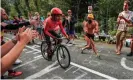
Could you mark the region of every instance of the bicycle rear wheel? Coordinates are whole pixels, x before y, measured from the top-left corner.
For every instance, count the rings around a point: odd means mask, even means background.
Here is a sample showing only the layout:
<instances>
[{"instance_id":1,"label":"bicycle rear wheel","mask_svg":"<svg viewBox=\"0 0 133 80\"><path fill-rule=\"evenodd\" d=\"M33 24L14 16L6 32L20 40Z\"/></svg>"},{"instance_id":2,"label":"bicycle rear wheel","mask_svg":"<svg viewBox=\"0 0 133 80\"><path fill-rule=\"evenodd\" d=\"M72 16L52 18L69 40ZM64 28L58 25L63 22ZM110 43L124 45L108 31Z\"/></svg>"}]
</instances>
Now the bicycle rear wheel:
<instances>
[{"instance_id":1,"label":"bicycle rear wheel","mask_svg":"<svg viewBox=\"0 0 133 80\"><path fill-rule=\"evenodd\" d=\"M47 41L43 41L41 44L41 53L44 59L48 60L48 55L47 50L48 46L46 42Z\"/></svg>"},{"instance_id":2,"label":"bicycle rear wheel","mask_svg":"<svg viewBox=\"0 0 133 80\"><path fill-rule=\"evenodd\" d=\"M58 45L57 50L56 49L57 53L56 56L57 54L57 59L60 66L64 69L68 68L70 65L71 57L70 59L70 54L67 48L63 45Z\"/></svg>"}]
</instances>

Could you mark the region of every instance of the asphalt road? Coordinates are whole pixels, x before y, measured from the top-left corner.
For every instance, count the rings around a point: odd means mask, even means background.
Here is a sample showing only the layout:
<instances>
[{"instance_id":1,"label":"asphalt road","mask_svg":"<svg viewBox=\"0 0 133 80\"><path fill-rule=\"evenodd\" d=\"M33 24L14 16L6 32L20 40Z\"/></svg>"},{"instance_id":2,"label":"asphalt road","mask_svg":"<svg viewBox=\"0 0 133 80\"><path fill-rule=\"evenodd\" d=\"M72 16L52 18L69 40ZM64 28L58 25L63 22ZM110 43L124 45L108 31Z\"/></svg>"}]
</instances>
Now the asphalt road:
<instances>
[{"instance_id":1,"label":"asphalt road","mask_svg":"<svg viewBox=\"0 0 133 80\"><path fill-rule=\"evenodd\" d=\"M41 42L37 42L38 44L27 45L23 51L21 56L20 57L21 60L23 61L22 64L15 66L13 66L14 69L18 71L22 71L24 73L20 76L18 77L14 77L11 79L133 79L133 57L127 57L126 54L130 52L130 49L125 47L122 50L122 54L120 55L116 55L114 49L115 51L115 45L111 45L104 43L96 43L96 47L98 50L98 52L101 56L101 60L97 59L94 54L92 50L85 50L83 55L81 52L80 47L82 47L86 44L85 41L81 40L75 40L75 42L76 44L72 46L67 46L70 52L71 56L71 63L70 67L66 69L62 69L59 65L57 61L56 56L54 56L52 61L47 61L42 57L40 49L40 45L37 45ZM5 36L5 40L7 41L12 38L12 35L8 35L10 34L6 35Z\"/></svg>"}]
</instances>

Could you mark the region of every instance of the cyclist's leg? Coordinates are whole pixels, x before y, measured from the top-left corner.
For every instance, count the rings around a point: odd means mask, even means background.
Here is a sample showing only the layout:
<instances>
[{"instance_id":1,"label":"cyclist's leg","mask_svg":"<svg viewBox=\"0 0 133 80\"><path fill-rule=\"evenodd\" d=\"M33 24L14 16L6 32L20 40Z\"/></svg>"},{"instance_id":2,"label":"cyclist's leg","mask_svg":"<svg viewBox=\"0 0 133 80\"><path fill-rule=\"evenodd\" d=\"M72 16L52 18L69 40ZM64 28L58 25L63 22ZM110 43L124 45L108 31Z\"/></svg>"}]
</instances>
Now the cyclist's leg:
<instances>
[{"instance_id":1,"label":"cyclist's leg","mask_svg":"<svg viewBox=\"0 0 133 80\"><path fill-rule=\"evenodd\" d=\"M40 31L41 35L41 40L43 40L43 29L42 27Z\"/></svg>"},{"instance_id":2,"label":"cyclist's leg","mask_svg":"<svg viewBox=\"0 0 133 80\"><path fill-rule=\"evenodd\" d=\"M42 38L44 41L45 37L44 28L42 28Z\"/></svg>"},{"instance_id":3,"label":"cyclist's leg","mask_svg":"<svg viewBox=\"0 0 133 80\"><path fill-rule=\"evenodd\" d=\"M61 36L54 31L50 31L51 34L57 38L61 38ZM56 42L58 43L56 44L59 44L63 41L60 40Z\"/></svg>"},{"instance_id":4,"label":"cyclist's leg","mask_svg":"<svg viewBox=\"0 0 133 80\"><path fill-rule=\"evenodd\" d=\"M48 35L44 34L45 35L45 39L48 46L47 51L49 60L51 57L52 59L52 53L51 44L50 37Z\"/></svg>"}]
</instances>

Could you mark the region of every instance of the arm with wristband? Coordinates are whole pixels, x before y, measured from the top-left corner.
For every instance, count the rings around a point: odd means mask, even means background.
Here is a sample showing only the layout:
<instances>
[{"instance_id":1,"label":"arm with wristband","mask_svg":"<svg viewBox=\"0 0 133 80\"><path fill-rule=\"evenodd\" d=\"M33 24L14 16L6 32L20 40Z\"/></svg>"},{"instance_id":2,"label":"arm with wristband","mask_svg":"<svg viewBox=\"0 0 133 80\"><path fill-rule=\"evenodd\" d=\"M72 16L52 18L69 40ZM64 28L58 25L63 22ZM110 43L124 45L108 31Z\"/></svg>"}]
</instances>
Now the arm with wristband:
<instances>
[{"instance_id":1,"label":"arm with wristband","mask_svg":"<svg viewBox=\"0 0 133 80\"><path fill-rule=\"evenodd\" d=\"M36 23L36 20L30 20L32 21L23 22L25 23L16 24L12 24L2 25L3 21L1 24L1 30L5 29L6 30L15 30L20 28L24 26L33 25L37 24Z\"/></svg>"}]
</instances>

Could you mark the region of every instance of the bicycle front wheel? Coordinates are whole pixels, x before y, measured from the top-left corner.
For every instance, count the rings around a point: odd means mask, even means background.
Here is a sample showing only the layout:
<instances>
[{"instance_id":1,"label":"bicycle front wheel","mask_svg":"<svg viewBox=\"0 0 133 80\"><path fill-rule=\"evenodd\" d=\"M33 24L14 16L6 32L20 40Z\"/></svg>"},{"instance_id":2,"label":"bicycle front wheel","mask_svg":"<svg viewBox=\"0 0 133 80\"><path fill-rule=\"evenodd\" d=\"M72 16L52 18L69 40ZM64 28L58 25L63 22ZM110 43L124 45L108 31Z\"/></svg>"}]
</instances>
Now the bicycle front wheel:
<instances>
[{"instance_id":1,"label":"bicycle front wheel","mask_svg":"<svg viewBox=\"0 0 133 80\"><path fill-rule=\"evenodd\" d=\"M57 55L57 59L60 66L64 69L68 68L70 66L70 62L71 60L69 50L67 49L68 48L63 45L60 45L58 46L56 52L57 50L57 54L55 55Z\"/></svg>"}]
</instances>

